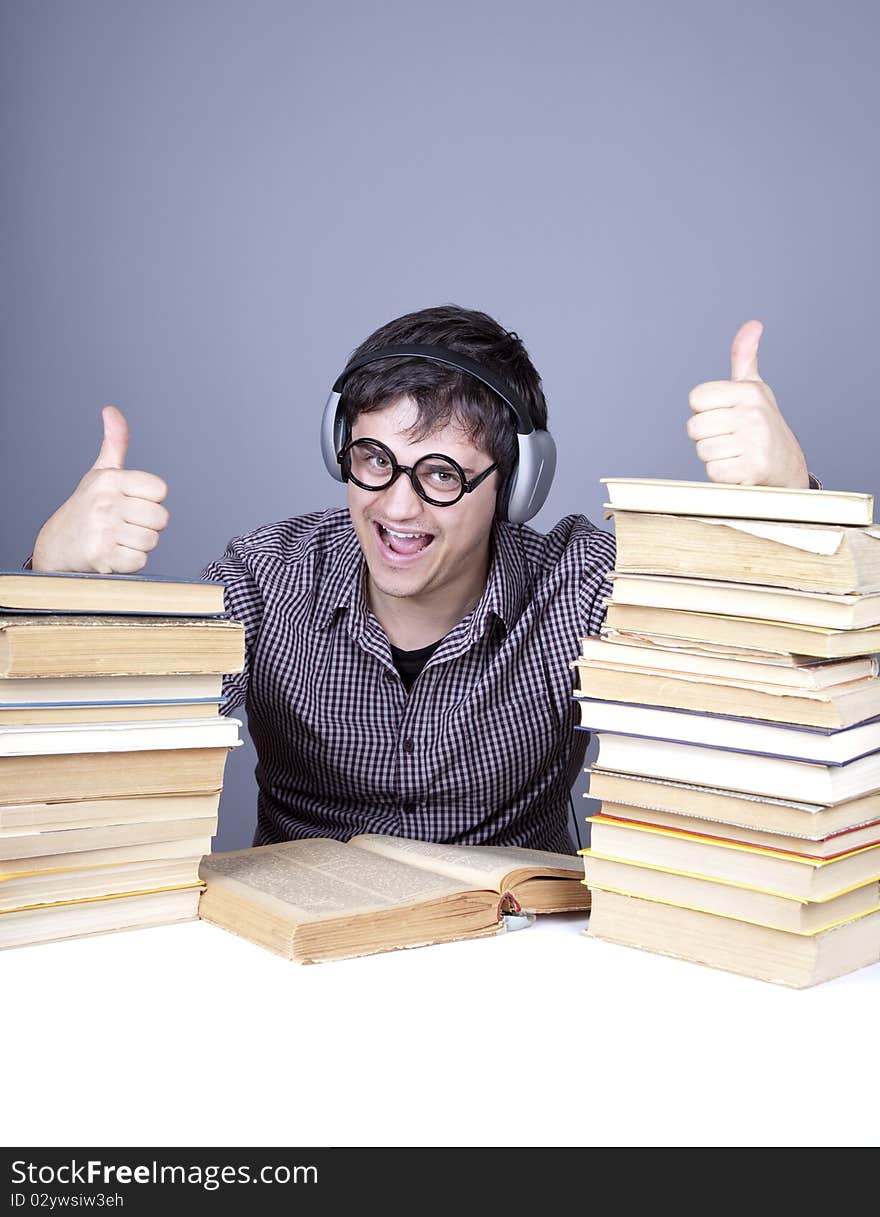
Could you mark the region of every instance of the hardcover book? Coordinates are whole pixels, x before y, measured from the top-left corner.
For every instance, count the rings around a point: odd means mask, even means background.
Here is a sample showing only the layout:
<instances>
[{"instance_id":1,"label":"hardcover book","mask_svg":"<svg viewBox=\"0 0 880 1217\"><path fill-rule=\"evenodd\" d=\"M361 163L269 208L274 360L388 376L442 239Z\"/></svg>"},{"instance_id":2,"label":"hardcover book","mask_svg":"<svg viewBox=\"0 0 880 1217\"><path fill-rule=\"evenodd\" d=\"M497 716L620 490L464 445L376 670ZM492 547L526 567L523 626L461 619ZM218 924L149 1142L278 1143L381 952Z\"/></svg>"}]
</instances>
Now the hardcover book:
<instances>
[{"instance_id":1,"label":"hardcover book","mask_svg":"<svg viewBox=\"0 0 880 1217\"><path fill-rule=\"evenodd\" d=\"M151 720L137 721L35 724L18 726L0 726L0 770L3 758L28 755L95 754L107 752L118 752L237 747L241 742L238 732L241 720L222 716L173 720Z\"/></svg>"},{"instance_id":2,"label":"hardcover book","mask_svg":"<svg viewBox=\"0 0 880 1217\"><path fill-rule=\"evenodd\" d=\"M0 886L0 914L36 908L44 908L77 902L153 892L204 887L198 873L201 857L163 859L153 858L143 861L87 868L78 868L5 877ZM2 941L2 919L0 919L0 941Z\"/></svg>"},{"instance_id":3,"label":"hardcover book","mask_svg":"<svg viewBox=\"0 0 880 1217\"><path fill-rule=\"evenodd\" d=\"M693 673L671 674L654 673L620 665L608 667L576 660L571 666L577 671L581 694L591 699L628 702L646 706L704 712L795 725L841 728L855 725L880 714L880 678L867 678L819 690L805 689L798 690L778 684L739 680L716 680Z\"/></svg>"},{"instance_id":4,"label":"hardcover book","mask_svg":"<svg viewBox=\"0 0 880 1217\"><path fill-rule=\"evenodd\" d=\"M808 522L864 526L872 524L873 496L865 493L731 484L705 481L685 481L661 479L604 477L599 480L607 487L608 506L615 509L669 514Z\"/></svg>"},{"instance_id":5,"label":"hardcover book","mask_svg":"<svg viewBox=\"0 0 880 1217\"><path fill-rule=\"evenodd\" d=\"M220 582L189 581L134 575L19 571L0 571L0 611L64 613L150 614L194 616L222 614L224 607L224 586Z\"/></svg>"},{"instance_id":6,"label":"hardcover book","mask_svg":"<svg viewBox=\"0 0 880 1217\"><path fill-rule=\"evenodd\" d=\"M176 747L161 751L161 763L157 763L158 752L153 750L81 752L0 756L0 806L150 796L200 793L222 788L224 771L230 744L207 747Z\"/></svg>"},{"instance_id":7,"label":"hardcover book","mask_svg":"<svg viewBox=\"0 0 880 1217\"><path fill-rule=\"evenodd\" d=\"M672 640L662 645L656 642L644 641L609 631L609 636L591 636L581 639L581 652L578 660L605 668L637 670L662 678L666 676L691 676L711 680L781 685L788 689L819 690L879 675L876 655L838 660L828 660L784 654L755 658L753 652L745 651L738 655L717 652L696 642L689 645Z\"/></svg>"},{"instance_id":8,"label":"hardcover book","mask_svg":"<svg viewBox=\"0 0 880 1217\"><path fill-rule=\"evenodd\" d=\"M705 820L818 840L835 833L880 820L880 790L875 790L858 797L834 803L821 803L743 792L723 787L615 771L594 764L590 770L589 797L594 799L678 815L699 817Z\"/></svg>"},{"instance_id":9,"label":"hardcover book","mask_svg":"<svg viewBox=\"0 0 880 1217\"><path fill-rule=\"evenodd\" d=\"M654 608L663 608L839 629L868 628L880 624L880 594L856 595L837 595L730 581L640 574L613 573L612 603Z\"/></svg>"},{"instance_id":10,"label":"hardcover book","mask_svg":"<svg viewBox=\"0 0 880 1217\"><path fill-rule=\"evenodd\" d=\"M728 881L706 878L638 863L627 863L600 857L584 849L586 881L592 892L600 890L696 910L798 934L816 934L856 917L880 910L880 883L874 880L821 902L809 902L788 898L750 886L732 884Z\"/></svg>"},{"instance_id":11,"label":"hardcover book","mask_svg":"<svg viewBox=\"0 0 880 1217\"><path fill-rule=\"evenodd\" d=\"M218 618L74 616L50 615L0 616L0 677L39 677L124 675L223 674L243 671L244 660L244 627L239 623Z\"/></svg>"},{"instance_id":12,"label":"hardcover book","mask_svg":"<svg viewBox=\"0 0 880 1217\"><path fill-rule=\"evenodd\" d=\"M880 791L880 754L876 753L844 764L818 764L777 756L734 751L729 749L681 743L651 738L601 732L597 734L598 748L596 760L599 767L624 773L728 790L803 803L837 804Z\"/></svg>"},{"instance_id":13,"label":"hardcover book","mask_svg":"<svg viewBox=\"0 0 880 1217\"><path fill-rule=\"evenodd\" d=\"M880 592L880 528L867 528L667 515L614 510L617 549L616 566L617 572L658 574L722 580L734 577L739 581L838 594Z\"/></svg>"},{"instance_id":14,"label":"hardcover book","mask_svg":"<svg viewBox=\"0 0 880 1217\"><path fill-rule=\"evenodd\" d=\"M840 659L874 654L880 647L880 626L856 629L841 629L663 608L653 608L610 602L603 627L603 636L612 631L627 633L631 638L668 645L685 642L692 648L702 644L747 650L766 652L823 659ZM792 657L792 664L800 662Z\"/></svg>"},{"instance_id":15,"label":"hardcover book","mask_svg":"<svg viewBox=\"0 0 880 1217\"><path fill-rule=\"evenodd\" d=\"M0 708L11 709L20 706L39 706L65 708L77 706L146 706L157 704L208 702L219 703L222 699L222 673L195 675L145 676L26 677L0 677Z\"/></svg>"},{"instance_id":16,"label":"hardcover book","mask_svg":"<svg viewBox=\"0 0 880 1217\"><path fill-rule=\"evenodd\" d=\"M880 912L870 912L816 933L793 933L689 908L681 907L595 888L588 933L591 937L703 964L758 979L797 988L807 988L880 961Z\"/></svg>"},{"instance_id":17,"label":"hardcover book","mask_svg":"<svg viewBox=\"0 0 880 1217\"><path fill-rule=\"evenodd\" d=\"M0 949L45 943L71 938L197 920L201 884L176 889L109 897L103 896L92 899L30 908L3 913L0 917Z\"/></svg>"},{"instance_id":18,"label":"hardcover book","mask_svg":"<svg viewBox=\"0 0 880 1217\"><path fill-rule=\"evenodd\" d=\"M880 751L880 718L875 717L844 728L812 727L738 717L728 714L713 714L589 698L578 696L582 726L588 729L712 747L830 765L841 765Z\"/></svg>"},{"instance_id":19,"label":"hardcover book","mask_svg":"<svg viewBox=\"0 0 880 1217\"><path fill-rule=\"evenodd\" d=\"M880 845L868 845L825 858L786 852L643 824L613 820L603 815L591 817L591 856L630 863L655 866L661 869L753 887L784 897L806 901L822 901L838 896L852 888L880 880Z\"/></svg>"},{"instance_id":20,"label":"hardcover book","mask_svg":"<svg viewBox=\"0 0 880 1217\"><path fill-rule=\"evenodd\" d=\"M869 845L880 844L880 818L818 836L808 837L802 835L754 828L725 821L707 819L696 816L604 800L601 805L601 816L617 821L665 828L678 832L694 834L706 840L717 839L762 847L772 852L787 852L815 858L826 858Z\"/></svg>"}]
</instances>

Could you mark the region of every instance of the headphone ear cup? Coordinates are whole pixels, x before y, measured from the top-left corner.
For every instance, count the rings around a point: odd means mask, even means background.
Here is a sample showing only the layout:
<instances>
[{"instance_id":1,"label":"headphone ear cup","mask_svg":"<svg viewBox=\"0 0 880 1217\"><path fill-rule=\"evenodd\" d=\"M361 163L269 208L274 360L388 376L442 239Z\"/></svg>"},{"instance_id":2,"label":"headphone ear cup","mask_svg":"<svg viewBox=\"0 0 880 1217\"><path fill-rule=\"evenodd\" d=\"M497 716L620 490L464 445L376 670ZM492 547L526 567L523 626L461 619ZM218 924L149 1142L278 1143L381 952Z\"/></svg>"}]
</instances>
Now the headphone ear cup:
<instances>
[{"instance_id":1,"label":"headphone ear cup","mask_svg":"<svg viewBox=\"0 0 880 1217\"><path fill-rule=\"evenodd\" d=\"M343 414L339 407L341 393L332 390L323 411L321 426L321 450L326 469L334 479L341 482L345 481L337 455L346 442L346 428Z\"/></svg>"},{"instance_id":2,"label":"headphone ear cup","mask_svg":"<svg viewBox=\"0 0 880 1217\"><path fill-rule=\"evenodd\" d=\"M503 489L503 505L499 494L499 506L503 506L504 515L498 517L516 524L525 523L536 515L543 506L549 493L555 472L557 455L555 441L547 430L536 430L525 435L518 434L519 451L517 460L506 485Z\"/></svg>"}]
</instances>

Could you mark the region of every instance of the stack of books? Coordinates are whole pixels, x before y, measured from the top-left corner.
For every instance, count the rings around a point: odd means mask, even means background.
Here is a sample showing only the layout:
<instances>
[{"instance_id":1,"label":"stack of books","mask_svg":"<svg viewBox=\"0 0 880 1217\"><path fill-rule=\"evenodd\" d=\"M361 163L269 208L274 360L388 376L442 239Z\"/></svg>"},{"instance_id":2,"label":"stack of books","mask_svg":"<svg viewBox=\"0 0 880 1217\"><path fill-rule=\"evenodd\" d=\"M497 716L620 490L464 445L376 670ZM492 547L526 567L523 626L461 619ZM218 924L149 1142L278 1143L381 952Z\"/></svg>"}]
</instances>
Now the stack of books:
<instances>
[{"instance_id":1,"label":"stack of books","mask_svg":"<svg viewBox=\"0 0 880 1217\"><path fill-rule=\"evenodd\" d=\"M872 525L873 497L860 494L631 479L606 479L619 549L602 637L582 639L577 668L581 727L597 734L598 750L588 796L601 801L583 858L592 901L589 935L796 987L805 987L880 961L880 677L874 652L880 650L880 529Z\"/></svg>"},{"instance_id":2,"label":"stack of books","mask_svg":"<svg viewBox=\"0 0 880 1217\"><path fill-rule=\"evenodd\" d=\"M50 575L31 572L0 572L0 948L196 918L202 882L197 874L201 857L211 850L227 752L239 744L239 721L221 716L222 675L243 670L244 628L223 618L223 585L125 576Z\"/></svg>"}]
</instances>

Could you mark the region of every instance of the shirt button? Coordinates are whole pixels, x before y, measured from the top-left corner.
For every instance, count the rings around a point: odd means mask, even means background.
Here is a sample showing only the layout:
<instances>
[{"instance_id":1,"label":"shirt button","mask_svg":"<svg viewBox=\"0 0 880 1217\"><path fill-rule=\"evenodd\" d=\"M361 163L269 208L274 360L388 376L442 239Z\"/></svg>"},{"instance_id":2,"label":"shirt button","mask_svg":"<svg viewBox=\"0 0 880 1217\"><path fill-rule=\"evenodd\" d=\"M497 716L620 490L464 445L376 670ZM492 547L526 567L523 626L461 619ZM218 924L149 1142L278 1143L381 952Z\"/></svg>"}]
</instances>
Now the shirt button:
<instances>
[{"instance_id":1,"label":"shirt button","mask_svg":"<svg viewBox=\"0 0 880 1217\"><path fill-rule=\"evenodd\" d=\"M415 741L411 738L406 738L402 744L402 750L406 753L413 753L415 749Z\"/></svg>"},{"instance_id":2,"label":"shirt button","mask_svg":"<svg viewBox=\"0 0 880 1217\"><path fill-rule=\"evenodd\" d=\"M404 814L413 814L417 809L417 804L414 802L406 802L402 804L402 810Z\"/></svg>"},{"instance_id":3,"label":"shirt button","mask_svg":"<svg viewBox=\"0 0 880 1217\"><path fill-rule=\"evenodd\" d=\"M396 682L397 678L397 673L387 670L385 670L384 675L384 679L388 682Z\"/></svg>"}]
</instances>

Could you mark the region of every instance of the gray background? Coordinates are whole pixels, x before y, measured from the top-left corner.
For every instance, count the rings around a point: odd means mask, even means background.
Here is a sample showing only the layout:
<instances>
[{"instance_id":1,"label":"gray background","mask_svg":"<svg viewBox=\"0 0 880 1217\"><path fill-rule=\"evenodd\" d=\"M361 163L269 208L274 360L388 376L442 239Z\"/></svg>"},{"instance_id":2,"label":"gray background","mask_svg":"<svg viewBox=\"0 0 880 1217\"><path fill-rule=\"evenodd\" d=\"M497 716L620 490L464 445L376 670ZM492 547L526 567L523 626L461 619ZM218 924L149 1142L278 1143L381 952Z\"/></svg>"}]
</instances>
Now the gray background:
<instances>
[{"instance_id":1,"label":"gray background","mask_svg":"<svg viewBox=\"0 0 880 1217\"><path fill-rule=\"evenodd\" d=\"M206 0L8 0L0 6L0 120L3 138L0 567L18 567L42 523L93 463L101 442L100 406L113 401L133 428L129 464L167 479L172 520L147 573L195 578L231 537L274 519L344 501L319 459L318 422L328 389L353 347L379 324L406 311L449 301L486 310L522 335L545 382L560 458L557 480L537 527L572 511L602 519L601 475L699 478L703 471L684 429L692 384L729 375L728 343L741 321L758 316L766 325L760 365L816 472L830 488L876 492L875 324L878 79L876 64L880 11L873 3L591 3L448 0L445 4ZM249 845L256 811L251 744L230 756L216 848Z\"/></svg>"}]
</instances>

